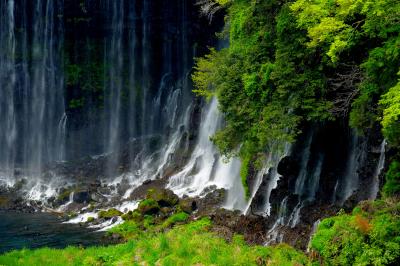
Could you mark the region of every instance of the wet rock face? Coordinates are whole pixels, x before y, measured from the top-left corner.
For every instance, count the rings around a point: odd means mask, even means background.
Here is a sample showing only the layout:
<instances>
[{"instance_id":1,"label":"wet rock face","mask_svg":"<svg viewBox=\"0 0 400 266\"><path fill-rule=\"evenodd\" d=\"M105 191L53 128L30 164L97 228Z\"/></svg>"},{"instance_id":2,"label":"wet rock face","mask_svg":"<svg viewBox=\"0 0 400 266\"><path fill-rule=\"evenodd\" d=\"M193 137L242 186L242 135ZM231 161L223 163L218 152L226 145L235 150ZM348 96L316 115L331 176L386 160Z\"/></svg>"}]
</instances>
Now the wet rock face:
<instances>
[{"instance_id":1,"label":"wet rock face","mask_svg":"<svg viewBox=\"0 0 400 266\"><path fill-rule=\"evenodd\" d=\"M36 203L32 201L32 205L27 203L19 192L16 190L3 187L4 188L0 187L0 212L5 211L20 212L29 213L33 213L38 209L36 208L35 207Z\"/></svg>"},{"instance_id":2,"label":"wet rock face","mask_svg":"<svg viewBox=\"0 0 400 266\"><path fill-rule=\"evenodd\" d=\"M90 202L91 198L90 192L86 190L81 190L83 191L78 191L74 193L73 197L73 201L77 203L82 203L86 204Z\"/></svg>"},{"instance_id":3,"label":"wet rock face","mask_svg":"<svg viewBox=\"0 0 400 266\"><path fill-rule=\"evenodd\" d=\"M190 214L191 213L192 213L198 209L197 203L195 199L189 198L184 198L179 201L179 206L181 209L183 211Z\"/></svg>"},{"instance_id":4,"label":"wet rock face","mask_svg":"<svg viewBox=\"0 0 400 266\"><path fill-rule=\"evenodd\" d=\"M379 129L373 129L363 138L355 135L348 127L347 122L338 121L317 125L309 125L304 128L303 133L292 146L290 154L282 159L277 167L277 171L281 176L276 187L271 193L270 199L271 209L270 216L264 220L269 231L279 218L284 219L277 227L283 241L304 249L308 240L312 225L319 219L333 215L341 208L350 211L361 201L367 199L372 183L372 177L377 166L379 155L378 148L382 140ZM258 214L257 210L262 208L261 204L265 203L264 197L267 183L270 177L268 173L263 177L263 181L251 207L253 213ZM299 222L293 225L295 215L299 215Z\"/></svg>"},{"instance_id":5,"label":"wet rock face","mask_svg":"<svg viewBox=\"0 0 400 266\"><path fill-rule=\"evenodd\" d=\"M257 216L248 216L240 215L240 212L229 211L224 209L218 209L214 214L210 215L210 217L213 223L213 228L212 230L229 241L231 240L233 235L237 233L243 235L246 242L250 244L257 244L262 245L265 243L267 228L264 218Z\"/></svg>"}]
</instances>

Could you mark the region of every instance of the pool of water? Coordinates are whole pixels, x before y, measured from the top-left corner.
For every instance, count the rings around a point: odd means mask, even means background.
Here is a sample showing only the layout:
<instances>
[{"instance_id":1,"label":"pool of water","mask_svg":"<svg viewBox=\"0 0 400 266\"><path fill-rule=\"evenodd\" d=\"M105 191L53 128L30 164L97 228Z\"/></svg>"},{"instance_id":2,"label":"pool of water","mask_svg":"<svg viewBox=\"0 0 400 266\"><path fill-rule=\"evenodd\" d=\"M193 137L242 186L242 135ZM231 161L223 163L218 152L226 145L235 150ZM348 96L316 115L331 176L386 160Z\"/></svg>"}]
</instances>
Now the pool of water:
<instances>
[{"instance_id":1,"label":"pool of water","mask_svg":"<svg viewBox=\"0 0 400 266\"><path fill-rule=\"evenodd\" d=\"M81 246L102 245L106 244L104 236L104 233L96 232L90 229L78 225L70 224L62 224L62 221L56 215L43 213L28 214L12 213L0 213L0 254L12 250L26 248L33 249L43 247L60 248L64 248L71 245L76 246Z\"/></svg>"}]
</instances>

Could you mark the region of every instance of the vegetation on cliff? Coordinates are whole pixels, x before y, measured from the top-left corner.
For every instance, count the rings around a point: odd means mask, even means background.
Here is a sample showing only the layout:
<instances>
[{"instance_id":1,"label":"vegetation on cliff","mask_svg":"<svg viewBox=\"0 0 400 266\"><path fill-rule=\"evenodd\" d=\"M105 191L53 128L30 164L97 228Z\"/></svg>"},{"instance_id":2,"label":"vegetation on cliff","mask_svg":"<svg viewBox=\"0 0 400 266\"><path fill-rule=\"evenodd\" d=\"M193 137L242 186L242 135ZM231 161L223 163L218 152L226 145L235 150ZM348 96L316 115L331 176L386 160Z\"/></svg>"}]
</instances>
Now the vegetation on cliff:
<instances>
[{"instance_id":1,"label":"vegetation on cliff","mask_svg":"<svg viewBox=\"0 0 400 266\"><path fill-rule=\"evenodd\" d=\"M226 126L212 138L223 154L230 156L237 153L239 147L239 154L243 161L242 167L247 168L250 162L262 160L266 153L279 151L285 142L292 142L301 131L301 126L306 122L317 122L335 119L349 119L350 125L361 134L368 131L374 124L381 123L382 132L392 149L398 149L400 137L400 88L399 84L400 56L400 2L392 0L366 1L347 0L323 1L310 0L284 1L252 1L237 0L233 1L217 1L227 9L226 28L220 35L224 38L229 38L229 47L217 51L212 49L208 55L198 59L193 76L197 93L206 96L216 95L227 122ZM242 170L244 176L248 171Z\"/></svg>"}]
</instances>

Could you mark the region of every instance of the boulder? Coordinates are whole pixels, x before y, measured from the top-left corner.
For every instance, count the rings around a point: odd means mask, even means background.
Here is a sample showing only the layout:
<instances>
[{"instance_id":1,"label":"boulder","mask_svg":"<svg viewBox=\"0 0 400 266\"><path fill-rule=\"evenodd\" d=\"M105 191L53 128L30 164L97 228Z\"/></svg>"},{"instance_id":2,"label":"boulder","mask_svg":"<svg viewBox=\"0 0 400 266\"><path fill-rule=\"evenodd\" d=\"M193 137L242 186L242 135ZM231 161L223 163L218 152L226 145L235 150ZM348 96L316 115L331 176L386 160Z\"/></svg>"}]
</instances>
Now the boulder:
<instances>
[{"instance_id":1,"label":"boulder","mask_svg":"<svg viewBox=\"0 0 400 266\"><path fill-rule=\"evenodd\" d=\"M179 202L179 206L181 210L185 212L190 214L190 213L194 212L198 208L196 200L192 198L184 198L186 199L181 199Z\"/></svg>"},{"instance_id":2,"label":"boulder","mask_svg":"<svg viewBox=\"0 0 400 266\"><path fill-rule=\"evenodd\" d=\"M99 193L95 192L91 194L91 200L96 202L103 203L107 202L108 198L107 200L107 197L104 196Z\"/></svg>"},{"instance_id":3,"label":"boulder","mask_svg":"<svg viewBox=\"0 0 400 266\"><path fill-rule=\"evenodd\" d=\"M160 188L156 188L152 189L149 189L146 196L147 199L152 199L156 201L160 207L171 207L177 205L179 201L179 197L172 192L171 190Z\"/></svg>"},{"instance_id":4,"label":"boulder","mask_svg":"<svg viewBox=\"0 0 400 266\"><path fill-rule=\"evenodd\" d=\"M121 216L123 213L118 210L114 208L111 209L102 211L101 210L98 214L98 218L100 219L104 219L108 220L118 216Z\"/></svg>"},{"instance_id":5,"label":"boulder","mask_svg":"<svg viewBox=\"0 0 400 266\"><path fill-rule=\"evenodd\" d=\"M142 201L141 201L138 207L138 211L143 215L152 215L158 213L160 209L160 207L157 201L153 199L146 199Z\"/></svg>"},{"instance_id":6,"label":"boulder","mask_svg":"<svg viewBox=\"0 0 400 266\"><path fill-rule=\"evenodd\" d=\"M90 195L89 191L85 190L80 190L82 191L78 191L74 192L73 199L74 202L79 203L89 203L91 199L91 195Z\"/></svg>"}]
</instances>

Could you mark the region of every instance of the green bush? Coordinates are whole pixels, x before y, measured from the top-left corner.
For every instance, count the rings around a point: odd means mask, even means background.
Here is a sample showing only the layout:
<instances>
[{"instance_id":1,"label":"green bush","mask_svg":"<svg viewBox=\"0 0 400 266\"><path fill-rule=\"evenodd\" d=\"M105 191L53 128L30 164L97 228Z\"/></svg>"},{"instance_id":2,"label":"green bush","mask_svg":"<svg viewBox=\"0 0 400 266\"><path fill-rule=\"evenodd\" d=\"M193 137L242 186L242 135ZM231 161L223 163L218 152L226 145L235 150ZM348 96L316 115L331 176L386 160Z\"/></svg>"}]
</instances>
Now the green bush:
<instances>
[{"instance_id":1,"label":"green bush","mask_svg":"<svg viewBox=\"0 0 400 266\"><path fill-rule=\"evenodd\" d=\"M400 203L391 199L385 201L367 202L362 203L361 206L355 209L352 214L343 214L323 220L320 224L316 233L312 239L311 246L322 258L326 265L393 265L400 260Z\"/></svg>"},{"instance_id":2,"label":"green bush","mask_svg":"<svg viewBox=\"0 0 400 266\"><path fill-rule=\"evenodd\" d=\"M149 198L151 199L147 199L143 200L139 203L138 210L141 213L145 215L146 214L152 214L157 213L160 209L160 207L157 201L153 199Z\"/></svg>"},{"instance_id":3,"label":"green bush","mask_svg":"<svg viewBox=\"0 0 400 266\"><path fill-rule=\"evenodd\" d=\"M385 196L393 196L400 193L400 162L396 161L395 161L390 164L389 169L386 174L386 182L383 188L383 192Z\"/></svg>"}]
</instances>

